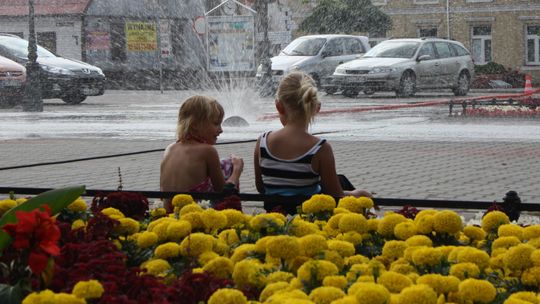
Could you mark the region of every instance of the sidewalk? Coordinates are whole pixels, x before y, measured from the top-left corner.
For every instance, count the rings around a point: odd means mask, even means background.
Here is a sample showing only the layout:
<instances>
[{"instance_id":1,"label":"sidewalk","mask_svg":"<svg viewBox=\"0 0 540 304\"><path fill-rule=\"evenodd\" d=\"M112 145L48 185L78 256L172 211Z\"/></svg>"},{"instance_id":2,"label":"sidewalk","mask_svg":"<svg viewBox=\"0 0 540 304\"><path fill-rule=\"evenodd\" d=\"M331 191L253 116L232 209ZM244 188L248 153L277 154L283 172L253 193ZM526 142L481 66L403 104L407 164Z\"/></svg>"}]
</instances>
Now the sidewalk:
<instances>
[{"instance_id":1,"label":"sidewalk","mask_svg":"<svg viewBox=\"0 0 540 304\"><path fill-rule=\"evenodd\" d=\"M375 192L378 197L393 198L466 200L479 201L501 201L507 191L516 190L524 203L540 203L540 143L524 143L486 142L470 143L414 141L331 141L336 159L338 172L346 175L356 187ZM121 171L123 190L159 191L159 167L162 151L149 153L119 157L0 171L0 186L21 187L52 188L82 184L88 189L117 189L119 182L118 168ZM12 140L0 141L0 168L21 165L99 156L165 148L168 141L60 139L35 139L31 140ZM241 193L256 193L252 159L254 143L216 145L222 158L233 152L245 159L245 170L241 177Z\"/></svg>"}]
</instances>

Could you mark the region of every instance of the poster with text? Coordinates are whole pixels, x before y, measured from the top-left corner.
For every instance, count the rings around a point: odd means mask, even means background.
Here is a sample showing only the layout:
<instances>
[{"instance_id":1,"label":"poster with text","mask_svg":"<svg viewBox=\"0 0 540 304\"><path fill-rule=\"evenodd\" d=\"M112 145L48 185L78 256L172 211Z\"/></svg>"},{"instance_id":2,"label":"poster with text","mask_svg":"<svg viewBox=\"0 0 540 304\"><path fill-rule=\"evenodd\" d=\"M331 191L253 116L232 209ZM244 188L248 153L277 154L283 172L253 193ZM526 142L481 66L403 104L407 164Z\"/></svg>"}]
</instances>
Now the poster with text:
<instances>
[{"instance_id":1,"label":"poster with text","mask_svg":"<svg viewBox=\"0 0 540 304\"><path fill-rule=\"evenodd\" d=\"M125 28L126 36L127 47L128 51L142 52L155 51L157 50L157 36L156 27L155 23L147 22L126 22Z\"/></svg>"}]
</instances>

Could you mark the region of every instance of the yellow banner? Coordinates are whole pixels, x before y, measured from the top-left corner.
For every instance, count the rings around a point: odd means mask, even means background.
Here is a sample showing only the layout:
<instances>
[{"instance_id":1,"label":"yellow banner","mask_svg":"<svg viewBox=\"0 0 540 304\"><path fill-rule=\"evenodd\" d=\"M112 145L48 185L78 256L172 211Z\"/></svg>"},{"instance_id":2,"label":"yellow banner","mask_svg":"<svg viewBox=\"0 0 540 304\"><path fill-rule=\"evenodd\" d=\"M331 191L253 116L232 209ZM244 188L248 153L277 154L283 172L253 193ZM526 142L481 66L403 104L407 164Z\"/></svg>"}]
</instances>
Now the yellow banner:
<instances>
[{"instance_id":1,"label":"yellow banner","mask_svg":"<svg viewBox=\"0 0 540 304\"><path fill-rule=\"evenodd\" d=\"M157 34L156 27L155 23L143 22L126 22L125 27L127 47L128 51L157 51Z\"/></svg>"}]
</instances>

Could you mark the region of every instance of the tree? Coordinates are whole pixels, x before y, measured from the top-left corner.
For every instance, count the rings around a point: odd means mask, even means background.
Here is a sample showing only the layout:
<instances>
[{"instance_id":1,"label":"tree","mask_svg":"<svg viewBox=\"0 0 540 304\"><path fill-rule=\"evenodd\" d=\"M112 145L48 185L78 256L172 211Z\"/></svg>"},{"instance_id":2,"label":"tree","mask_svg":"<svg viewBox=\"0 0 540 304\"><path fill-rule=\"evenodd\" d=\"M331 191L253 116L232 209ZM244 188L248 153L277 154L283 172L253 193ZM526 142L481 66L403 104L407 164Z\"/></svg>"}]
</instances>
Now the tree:
<instances>
[{"instance_id":1,"label":"tree","mask_svg":"<svg viewBox=\"0 0 540 304\"><path fill-rule=\"evenodd\" d=\"M389 16L382 12L378 7L373 5L370 0L321 0L315 8L312 14L305 19L300 25L300 30L311 33L325 34L336 33L372 32L381 32L389 30L392 26L392 22Z\"/></svg>"}]
</instances>

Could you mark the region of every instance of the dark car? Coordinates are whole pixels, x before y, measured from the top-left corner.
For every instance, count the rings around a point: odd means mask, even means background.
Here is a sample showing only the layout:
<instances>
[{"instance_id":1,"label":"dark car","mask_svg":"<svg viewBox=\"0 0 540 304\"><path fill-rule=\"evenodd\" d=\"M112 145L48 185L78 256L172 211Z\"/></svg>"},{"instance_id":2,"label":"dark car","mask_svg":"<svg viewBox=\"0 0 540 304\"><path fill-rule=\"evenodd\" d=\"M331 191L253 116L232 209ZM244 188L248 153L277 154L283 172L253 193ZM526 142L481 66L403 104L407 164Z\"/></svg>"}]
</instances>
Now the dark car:
<instances>
[{"instance_id":1,"label":"dark car","mask_svg":"<svg viewBox=\"0 0 540 304\"><path fill-rule=\"evenodd\" d=\"M83 102L87 96L96 96L104 94L105 80L105 76L100 68L80 61L65 58L58 56L44 48L38 45L37 48L37 61L41 67L40 72L41 94L43 99L54 98L60 98L65 102L71 104L77 104ZM24 65L28 62L28 41L14 35L4 34L0 34L0 55Z\"/></svg>"},{"instance_id":2,"label":"dark car","mask_svg":"<svg viewBox=\"0 0 540 304\"><path fill-rule=\"evenodd\" d=\"M0 107L4 105L10 107L14 106L16 104L20 103L24 92L24 87L26 80L26 71L25 67L21 65L16 62L4 57L0 56Z\"/></svg>"}]
</instances>

